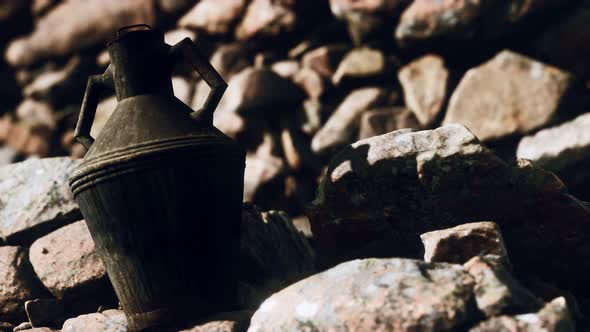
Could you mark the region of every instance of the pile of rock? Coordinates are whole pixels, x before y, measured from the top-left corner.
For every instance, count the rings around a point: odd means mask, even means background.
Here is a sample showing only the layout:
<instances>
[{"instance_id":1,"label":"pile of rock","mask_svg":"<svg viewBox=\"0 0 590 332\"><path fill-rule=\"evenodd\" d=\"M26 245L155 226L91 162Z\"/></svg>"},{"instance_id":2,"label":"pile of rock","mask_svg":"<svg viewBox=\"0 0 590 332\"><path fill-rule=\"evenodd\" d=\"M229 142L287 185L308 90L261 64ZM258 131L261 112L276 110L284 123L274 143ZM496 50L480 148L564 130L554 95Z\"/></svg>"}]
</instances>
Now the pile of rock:
<instances>
[{"instance_id":1,"label":"pile of rock","mask_svg":"<svg viewBox=\"0 0 590 332\"><path fill-rule=\"evenodd\" d=\"M195 318L194 327L178 327L187 331L294 330L459 330L570 331L587 323L573 296L560 288L573 291L582 309L590 293L585 277L590 271L590 196L588 119L590 66L590 0L473 1L383 0L86 0L8 0L0 4L1 50L0 75L0 255L6 264L0 267L0 322L0 332L28 320L20 329L79 331L126 331L126 323L84 222L67 186L67 177L86 151L72 137L88 75L104 72L110 61L104 46L119 27L144 22L165 32L166 43L173 44L188 36L197 42L230 85L215 114L214 124L247 149L244 196L244 209L240 301L243 311ZM196 111L208 95L208 86L190 69L180 63L173 71L174 95ZM91 133L97 136L117 104L115 96L103 96Z\"/></svg>"}]
</instances>

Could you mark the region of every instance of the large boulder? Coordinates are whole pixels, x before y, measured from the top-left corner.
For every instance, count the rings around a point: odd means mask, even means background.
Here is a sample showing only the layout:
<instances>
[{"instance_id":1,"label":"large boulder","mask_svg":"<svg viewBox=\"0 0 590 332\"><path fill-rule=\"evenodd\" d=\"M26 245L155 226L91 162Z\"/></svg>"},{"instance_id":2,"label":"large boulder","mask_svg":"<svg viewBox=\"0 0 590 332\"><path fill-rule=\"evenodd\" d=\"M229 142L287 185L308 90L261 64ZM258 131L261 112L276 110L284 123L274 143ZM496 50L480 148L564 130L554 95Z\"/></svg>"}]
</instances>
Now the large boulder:
<instances>
[{"instance_id":1,"label":"large boulder","mask_svg":"<svg viewBox=\"0 0 590 332\"><path fill-rule=\"evenodd\" d=\"M264 302L252 317L249 332L269 331L449 331L457 329L470 320L474 281L459 265L427 263L415 260L395 259L370 259L347 262L294 284L273 295Z\"/></svg>"},{"instance_id":2,"label":"large boulder","mask_svg":"<svg viewBox=\"0 0 590 332\"><path fill-rule=\"evenodd\" d=\"M72 224L59 229L35 241L30 250L30 259L35 271L47 289L57 298L76 303L82 299L86 302L94 302L98 305L114 298L114 292L108 278L105 267L95 248L94 242L84 220Z\"/></svg>"},{"instance_id":3,"label":"large boulder","mask_svg":"<svg viewBox=\"0 0 590 332\"><path fill-rule=\"evenodd\" d=\"M3 320L15 321L16 322L21 321L26 317L24 307L25 301L33 299L46 293L36 276L28 259L28 251L25 247L11 246L0 247L0 318Z\"/></svg>"},{"instance_id":4,"label":"large boulder","mask_svg":"<svg viewBox=\"0 0 590 332\"><path fill-rule=\"evenodd\" d=\"M503 138L515 134L525 134L546 125L554 119L572 83L572 76L566 72L510 51L502 51L491 60L478 67L469 70L464 76L450 99L446 116L442 124L460 123L466 126L483 141Z\"/></svg>"},{"instance_id":5,"label":"large boulder","mask_svg":"<svg viewBox=\"0 0 590 332\"><path fill-rule=\"evenodd\" d=\"M522 160L513 166L507 164L482 145L470 131L461 125L449 125L432 130L413 132L401 130L359 141L349 146L333 158L319 186L315 200L309 209L309 215L319 254L329 264L353 258L372 257L421 257L423 253L418 236L428 231L459 225L474 220L495 220L502 229L507 246L511 251L511 260L517 268L560 281L562 285L590 290L582 280L590 268L588 261L590 225L590 210L588 205L569 195L564 185L556 176Z\"/></svg>"},{"instance_id":6,"label":"large boulder","mask_svg":"<svg viewBox=\"0 0 590 332\"><path fill-rule=\"evenodd\" d=\"M118 29L125 26L142 23L153 24L156 19L154 1L132 0L123 1L117 0L92 0L90 1L67 1L59 4L37 22L34 29L30 35L12 41L6 50L5 56L7 62L13 66L29 66L40 60L50 57L63 57L71 54L76 51L102 43L113 37Z\"/></svg>"},{"instance_id":7,"label":"large boulder","mask_svg":"<svg viewBox=\"0 0 590 332\"><path fill-rule=\"evenodd\" d=\"M30 244L38 237L46 234L68 223L81 219L81 213L71 194L67 181L74 168L78 165L79 161L65 157L63 158L33 159L22 162L1 167L0 172L0 237L9 243L22 244Z\"/></svg>"},{"instance_id":8,"label":"large boulder","mask_svg":"<svg viewBox=\"0 0 590 332\"><path fill-rule=\"evenodd\" d=\"M410 110L404 107L383 107L364 112L360 120L358 139L363 139L388 133L395 130L408 128L413 129L417 129L422 128L414 113Z\"/></svg>"}]
</instances>

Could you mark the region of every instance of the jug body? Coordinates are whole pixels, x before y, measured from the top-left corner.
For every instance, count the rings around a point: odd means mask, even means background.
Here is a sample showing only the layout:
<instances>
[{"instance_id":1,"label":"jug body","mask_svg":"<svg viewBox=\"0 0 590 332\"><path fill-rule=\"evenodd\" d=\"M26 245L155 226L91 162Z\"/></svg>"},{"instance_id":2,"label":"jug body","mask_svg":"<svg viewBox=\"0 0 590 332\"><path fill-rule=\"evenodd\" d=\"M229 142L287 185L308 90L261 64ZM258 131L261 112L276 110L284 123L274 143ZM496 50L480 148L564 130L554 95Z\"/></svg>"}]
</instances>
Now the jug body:
<instances>
[{"instance_id":1,"label":"jug body","mask_svg":"<svg viewBox=\"0 0 590 332\"><path fill-rule=\"evenodd\" d=\"M167 327L217 311L234 310L237 297L237 268L239 251L245 153L237 144L212 126L209 116L195 117L195 112L173 96L167 82L158 81L155 85L140 83L131 87L125 84L128 69L115 66L138 66L129 59L125 65L115 61L103 76L90 79L76 131L77 138L90 149L70 179L70 185L91 233L128 321L129 331L138 331L151 327ZM93 85L116 88L119 104L96 139L89 136L89 128L98 94L93 91ZM216 103L214 95L200 114L211 114ZM150 35L136 35L144 40L148 53L153 46ZM167 53L156 47L161 54L175 54L174 45ZM142 47L139 40L133 47Z\"/></svg>"}]
</instances>

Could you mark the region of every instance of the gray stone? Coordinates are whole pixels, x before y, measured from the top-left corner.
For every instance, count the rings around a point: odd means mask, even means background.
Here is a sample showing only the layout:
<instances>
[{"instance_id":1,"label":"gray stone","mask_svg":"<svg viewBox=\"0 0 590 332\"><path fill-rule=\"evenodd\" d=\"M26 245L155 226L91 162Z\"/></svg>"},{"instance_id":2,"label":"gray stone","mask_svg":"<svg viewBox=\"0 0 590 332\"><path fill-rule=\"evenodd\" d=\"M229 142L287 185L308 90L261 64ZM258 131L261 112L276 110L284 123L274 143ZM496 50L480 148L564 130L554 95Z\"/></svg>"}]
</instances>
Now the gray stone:
<instances>
[{"instance_id":1,"label":"gray stone","mask_svg":"<svg viewBox=\"0 0 590 332\"><path fill-rule=\"evenodd\" d=\"M469 70L464 76L451 97L446 115L443 124L459 123L466 126L483 141L503 138L515 134L525 134L533 130L546 125L553 120L563 99L571 85L572 79L571 75L558 69L510 51L502 51L491 60L476 68Z\"/></svg>"},{"instance_id":2,"label":"gray stone","mask_svg":"<svg viewBox=\"0 0 590 332\"><path fill-rule=\"evenodd\" d=\"M493 222L476 222L460 225L452 228L430 232L420 235L422 241L425 249L424 260L428 262L443 262L459 264L463 264L475 256L492 255L496 255L500 257L507 263L509 263L508 254L499 228L497 224Z\"/></svg>"},{"instance_id":3,"label":"gray stone","mask_svg":"<svg viewBox=\"0 0 590 332\"><path fill-rule=\"evenodd\" d=\"M85 221L79 221L70 225L61 228L35 241L30 249L30 258L34 269L40 279L47 289L58 299L75 300L86 297L85 302L99 301L114 293L110 284L102 261L95 249L95 244L86 225ZM97 298L88 301L88 296Z\"/></svg>"},{"instance_id":4,"label":"gray stone","mask_svg":"<svg viewBox=\"0 0 590 332\"><path fill-rule=\"evenodd\" d=\"M458 328L469 319L470 305L474 283L473 279L457 265L428 263L415 260L391 258L393 259L367 259L347 262L298 282L280 291L264 301L252 318L249 332L266 331L331 331L430 331L453 330Z\"/></svg>"},{"instance_id":5,"label":"gray stone","mask_svg":"<svg viewBox=\"0 0 590 332\"><path fill-rule=\"evenodd\" d=\"M590 160L590 113L586 113L571 121L567 122L555 127L544 129L531 136L524 137L519 143L517 151L517 157L532 160L538 165L552 171L560 171L584 161Z\"/></svg>"},{"instance_id":6,"label":"gray stone","mask_svg":"<svg viewBox=\"0 0 590 332\"><path fill-rule=\"evenodd\" d=\"M25 319L24 302L37 297L43 294L42 286L35 275L28 258L28 251L26 248L14 246L4 246L0 248L0 277L0 317L4 320L16 321Z\"/></svg>"},{"instance_id":7,"label":"gray stone","mask_svg":"<svg viewBox=\"0 0 590 332\"><path fill-rule=\"evenodd\" d=\"M408 128L413 129L420 129L421 126L413 112L406 108L402 107L386 107L382 108L370 110L363 113L360 122L360 126L358 138L359 140L384 134L400 129Z\"/></svg>"},{"instance_id":8,"label":"gray stone","mask_svg":"<svg viewBox=\"0 0 590 332\"><path fill-rule=\"evenodd\" d=\"M81 219L81 214L77 205L74 201L69 187L67 183L68 177L79 162L68 157L63 158L32 159L22 162L1 167L0 172L0 237L9 243L31 243L34 239L68 223Z\"/></svg>"},{"instance_id":9,"label":"gray stone","mask_svg":"<svg viewBox=\"0 0 590 332\"><path fill-rule=\"evenodd\" d=\"M440 57L435 55L426 55L410 63L402 68L398 73L398 77L403 89L404 97L407 107L413 111L422 126L429 126L437 119L443 107L446 96L449 73L444 64L444 60Z\"/></svg>"},{"instance_id":10,"label":"gray stone","mask_svg":"<svg viewBox=\"0 0 590 332\"><path fill-rule=\"evenodd\" d=\"M86 332L90 331L111 332L127 332L127 320L122 310L107 310L100 313L95 313L78 316L78 317L69 319L65 321L62 328L62 332Z\"/></svg>"},{"instance_id":11,"label":"gray stone","mask_svg":"<svg viewBox=\"0 0 590 332\"><path fill-rule=\"evenodd\" d=\"M385 57L382 51L378 49L373 49L366 47L351 49L344 57L338 66L332 78L332 82L334 85L338 85L347 80L370 78L384 74L386 69L386 62Z\"/></svg>"},{"instance_id":12,"label":"gray stone","mask_svg":"<svg viewBox=\"0 0 590 332\"><path fill-rule=\"evenodd\" d=\"M10 164L16 161L16 159L18 155L17 151L12 148L12 147L7 146L3 146L1 147L0 148L0 167Z\"/></svg>"},{"instance_id":13,"label":"gray stone","mask_svg":"<svg viewBox=\"0 0 590 332\"><path fill-rule=\"evenodd\" d=\"M586 271L590 271L590 263L585 263L590 241L590 211L588 205L569 195L563 183L555 175L521 159L514 165L507 164L482 145L478 139L464 127L459 125L448 125L434 130L411 132L400 130L359 141L343 149L332 159L318 188L315 200L307 210L318 256L332 264L356 258L375 257L422 257L423 251L417 240L420 234L438 229L456 226L474 220L493 220L500 226L514 265L543 277L552 282L582 291L587 285L583 280Z\"/></svg>"},{"instance_id":14,"label":"gray stone","mask_svg":"<svg viewBox=\"0 0 590 332\"><path fill-rule=\"evenodd\" d=\"M358 135L359 124L362 114L366 111L377 106L384 102L385 92L383 89L376 87L368 87L352 91L342 102L324 125L314 136L311 145L314 152L320 154L339 148L355 140Z\"/></svg>"},{"instance_id":15,"label":"gray stone","mask_svg":"<svg viewBox=\"0 0 590 332\"><path fill-rule=\"evenodd\" d=\"M575 324L572 318L564 298L560 297L555 299L546 305L537 313L531 313L512 316L501 316L491 318L479 324L470 330L470 332L494 332L498 331L531 332L571 332L576 331Z\"/></svg>"},{"instance_id":16,"label":"gray stone","mask_svg":"<svg viewBox=\"0 0 590 332\"><path fill-rule=\"evenodd\" d=\"M475 296L478 308L488 317L511 313L527 313L539 310L543 304L541 300L536 297L522 285L508 272L503 263L505 261L499 256L490 255L486 256L478 256L474 257L464 264L465 270L471 274L476 283L474 289Z\"/></svg>"}]
</instances>

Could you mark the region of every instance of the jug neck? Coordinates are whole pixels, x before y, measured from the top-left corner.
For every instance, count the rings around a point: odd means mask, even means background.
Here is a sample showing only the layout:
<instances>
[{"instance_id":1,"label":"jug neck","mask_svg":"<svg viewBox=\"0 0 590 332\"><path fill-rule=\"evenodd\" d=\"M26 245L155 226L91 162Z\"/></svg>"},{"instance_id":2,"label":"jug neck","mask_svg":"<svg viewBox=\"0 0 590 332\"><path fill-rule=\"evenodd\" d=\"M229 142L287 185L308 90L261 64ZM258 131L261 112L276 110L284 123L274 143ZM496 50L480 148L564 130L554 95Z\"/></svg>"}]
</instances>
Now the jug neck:
<instances>
[{"instance_id":1,"label":"jug neck","mask_svg":"<svg viewBox=\"0 0 590 332\"><path fill-rule=\"evenodd\" d=\"M119 36L109 43L108 47L111 63L111 69L116 95L118 101L134 96L148 94L173 95L171 76L173 66L168 53L170 47L166 44L162 33L152 30L141 30L139 31L131 31Z\"/></svg>"}]
</instances>

